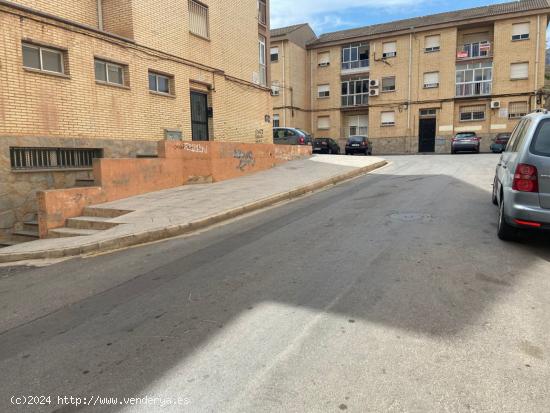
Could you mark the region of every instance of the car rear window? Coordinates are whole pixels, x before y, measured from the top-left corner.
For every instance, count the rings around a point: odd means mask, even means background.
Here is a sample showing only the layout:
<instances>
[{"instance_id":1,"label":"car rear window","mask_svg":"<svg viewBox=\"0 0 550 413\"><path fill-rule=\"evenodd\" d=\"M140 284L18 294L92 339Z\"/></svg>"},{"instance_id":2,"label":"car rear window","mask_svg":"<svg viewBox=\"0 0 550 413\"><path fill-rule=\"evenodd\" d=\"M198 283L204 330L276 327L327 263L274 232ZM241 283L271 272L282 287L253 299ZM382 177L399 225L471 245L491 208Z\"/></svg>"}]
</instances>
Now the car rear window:
<instances>
[{"instance_id":1,"label":"car rear window","mask_svg":"<svg viewBox=\"0 0 550 413\"><path fill-rule=\"evenodd\" d=\"M530 147L530 150L533 154L550 157L550 119L544 119L539 125L536 131Z\"/></svg>"},{"instance_id":2,"label":"car rear window","mask_svg":"<svg viewBox=\"0 0 550 413\"><path fill-rule=\"evenodd\" d=\"M354 143L359 143L364 141L365 139L365 137L359 136L354 136L356 137L351 137L349 138L349 142Z\"/></svg>"},{"instance_id":3,"label":"car rear window","mask_svg":"<svg viewBox=\"0 0 550 413\"><path fill-rule=\"evenodd\" d=\"M462 139L469 139L477 136L476 135L475 133L458 133L455 138L459 140Z\"/></svg>"}]
</instances>

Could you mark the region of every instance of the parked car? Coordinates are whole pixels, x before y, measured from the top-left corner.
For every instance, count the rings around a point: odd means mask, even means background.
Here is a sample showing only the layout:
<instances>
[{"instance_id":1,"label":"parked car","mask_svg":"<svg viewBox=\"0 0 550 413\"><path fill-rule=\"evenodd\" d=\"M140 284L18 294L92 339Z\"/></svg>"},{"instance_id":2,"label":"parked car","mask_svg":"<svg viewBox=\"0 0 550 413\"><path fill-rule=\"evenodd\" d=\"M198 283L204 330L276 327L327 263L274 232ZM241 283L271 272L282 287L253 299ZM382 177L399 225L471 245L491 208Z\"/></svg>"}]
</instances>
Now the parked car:
<instances>
[{"instance_id":1,"label":"parked car","mask_svg":"<svg viewBox=\"0 0 550 413\"><path fill-rule=\"evenodd\" d=\"M313 153L340 154L340 148L338 144L334 139L330 138L316 138L313 142Z\"/></svg>"},{"instance_id":2,"label":"parked car","mask_svg":"<svg viewBox=\"0 0 550 413\"><path fill-rule=\"evenodd\" d=\"M546 111L529 114L523 118L516 127L498 163L494 180L492 199L494 204L499 206L498 223L498 237L503 240L514 240L520 230L528 229L541 231L550 231L550 114Z\"/></svg>"},{"instance_id":3,"label":"parked car","mask_svg":"<svg viewBox=\"0 0 550 413\"><path fill-rule=\"evenodd\" d=\"M480 153L480 137L477 136L475 132L462 132L456 134L452 140L451 147L451 153L454 154L458 152L471 152Z\"/></svg>"},{"instance_id":4,"label":"parked car","mask_svg":"<svg viewBox=\"0 0 550 413\"><path fill-rule=\"evenodd\" d=\"M273 128L273 139L275 144L288 145L312 145L312 138L310 134L300 129L296 128L283 128Z\"/></svg>"},{"instance_id":5,"label":"parked car","mask_svg":"<svg viewBox=\"0 0 550 413\"><path fill-rule=\"evenodd\" d=\"M372 142L365 136L350 136L346 144L345 149L345 155L352 155L356 153L362 153L366 155L372 155Z\"/></svg>"},{"instance_id":6,"label":"parked car","mask_svg":"<svg viewBox=\"0 0 550 413\"><path fill-rule=\"evenodd\" d=\"M501 153L504 151L509 140L511 135L511 133L499 133L495 138L493 143L491 144L490 149L493 153Z\"/></svg>"}]
</instances>

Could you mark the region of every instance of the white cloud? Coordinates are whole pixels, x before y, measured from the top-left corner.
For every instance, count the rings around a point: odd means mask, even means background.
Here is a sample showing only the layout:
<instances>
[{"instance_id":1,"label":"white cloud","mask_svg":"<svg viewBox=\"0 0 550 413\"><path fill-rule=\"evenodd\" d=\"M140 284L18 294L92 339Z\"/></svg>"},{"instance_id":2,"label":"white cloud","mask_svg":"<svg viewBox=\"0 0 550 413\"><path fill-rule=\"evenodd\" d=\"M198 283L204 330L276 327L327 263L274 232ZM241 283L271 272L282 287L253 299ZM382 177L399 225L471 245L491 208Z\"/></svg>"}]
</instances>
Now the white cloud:
<instances>
[{"instance_id":1,"label":"white cloud","mask_svg":"<svg viewBox=\"0 0 550 413\"><path fill-rule=\"evenodd\" d=\"M380 0L346 0L344 5L342 2L331 0L273 0L271 3L271 26L274 28L288 26L294 24L307 22L317 31L323 31L336 29L344 25L350 25L342 15L347 10L355 8L363 8L376 10L376 13L380 13L382 9L389 9L397 7L406 7L417 6L425 0L385 0L382 5ZM356 17L351 14L350 18Z\"/></svg>"}]
</instances>

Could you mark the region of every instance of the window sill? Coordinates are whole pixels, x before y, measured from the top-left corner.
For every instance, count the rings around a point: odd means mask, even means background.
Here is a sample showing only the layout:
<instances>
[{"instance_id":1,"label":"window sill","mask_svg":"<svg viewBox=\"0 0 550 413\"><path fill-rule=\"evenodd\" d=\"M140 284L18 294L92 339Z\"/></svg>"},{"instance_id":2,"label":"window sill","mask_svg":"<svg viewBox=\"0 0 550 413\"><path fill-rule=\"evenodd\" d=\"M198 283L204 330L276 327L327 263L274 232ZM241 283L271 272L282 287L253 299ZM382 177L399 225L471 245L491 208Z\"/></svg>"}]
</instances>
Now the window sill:
<instances>
[{"instance_id":1,"label":"window sill","mask_svg":"<svg viewBox=\"0 0 550 413\"><path fill-rule=\"evenodd\" d=\"M459 122L464 123L480 122L484 122L487 120L485 119L478 119L474 120L459 120Z\"/></svg>"},{"instance_id":2,"label":"window sill","mask_svg":"<svg viewBox=\"0 0 550 413\"><path fill-rule=\"evenodd\" d=\"M328 99L331 97L329 96L321 96L323 97L319 96L316 98L320 100L323 99Z\"/></svg>"},{"instance_id":3,"label":"window sill","mask_svg":"<svg viewBox=\"0 0 550 413\"><path fill-rule=\"evenodd\" d=\"M510 81L518 81L527 80L530 78L528 77L523 77L521 78L511 78Z\"/></svg>"},{"instance_id":4,"label":"window sill","mask_svg":"<svg viewBox=\"0 0 550 413\"><path fill-rule=\"evenodd\" d=\"M423 51L427 54L436 53L442 51L439 49L437 50L425 50Z\"/></svg>"},{"instance_id":5,"label":"window sill","mask_svg":"<svg viewBox=\"0 0 550 413\"><path fill-rule=\"evenodd\" d=\"M396 89L392 90L381 90L381 93L392 93L396 92Z\"/></svg>"},{"instance_id":6,"label":"window sill","mask_svg":"<svg viewBox=\"0 0 550 413\"><path fill-rule=\"evenodd\" d=\"M394 127L395 125L395 123L391 124L381 124L381 127Z\"/></svg>"},{"instance_id":7,"label":"window sill","mask_svg":"<svg viewBox=\"0 0 550 413\"><path fill-rule=\"evenodd\" d=\"M121 85L114 83L105 82L96 80L96 84L104 86L112 87L125 90L130 90L130 88L129 86Z\"/></svg>"},{"instance_id":8,"label":"window sill","mask_svg":"<svg viewBox=\"0 0 550 413\"><path fill-rule=\"evenodd\" d=\"M87 171L91 171L94 169L91 167L85 167L81 168L47 168L25 169L12 169L11 172L20 174L23 173L40 173L63 172L68 172Z\"/></svg>"},{"instance_id":9,"label":"window sill","mask_svg":"<svg viewBox=\"0 0 550 413\"><path fill-rule=\"evenodd\" d=\"M512 39L512 42L518 42L531 40L531 39L529 36L528 38L520 39Z\"/></svg>"},{"instance_id":10,"label":"window sill","mask_svg":"<svg viewBox=\"0 0 550 413\"><path fill-rule=\"evenodd\" d=\"M428 87L424 86L423 88L424 90L437 89L440 87L438 86L434 86Z\"/></svg>"},{"instance_id":11,"label":"window sill","mask_svg":"<svg viewBox=\"0 0 550 413\"><path fill-rule=\"evenodd\" d=\"M38 69L23 67L24 71L31 73L41 74L44 75L51 76L64 79L72 79L69 75L61 73L45 71Z\"/></svg>"},{"instance_id":12,"label":"window sill","mask_svg":"<svg viewBox=\"0 0 550 413\"><path fill-rule=\"evenodd\" d=\"M168 93L164 93L155 91L149 90L149 93L152 95L164 97L176 99L176 95Z\"/></svg>"},{"instance_id":13,"label":"window sill","mask_svg":"<svg viewBox=\"0 0 550 413\"><path fill-rule=\"evenodd\" d=\"M199 39L204 40L210 42L211 42L211 39L209 37L205 37L201 35L195 33L191 31L189 31L190 34L195 37Z\"/></svg>"}]
</instances>

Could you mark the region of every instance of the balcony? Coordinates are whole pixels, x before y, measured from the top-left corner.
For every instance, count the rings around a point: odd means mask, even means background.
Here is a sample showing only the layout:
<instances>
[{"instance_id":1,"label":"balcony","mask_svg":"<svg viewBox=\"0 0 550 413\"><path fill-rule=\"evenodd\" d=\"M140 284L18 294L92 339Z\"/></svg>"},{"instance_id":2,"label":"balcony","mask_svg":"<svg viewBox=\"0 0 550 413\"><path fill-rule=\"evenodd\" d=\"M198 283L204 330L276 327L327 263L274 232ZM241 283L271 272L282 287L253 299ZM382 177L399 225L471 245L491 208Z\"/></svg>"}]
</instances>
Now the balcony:
<instances>
[{"instance_id":1,"label":"balcony","mask_svg":"<svg viewBox=\"0 0 550 413\"><path fill-rule=\"evenodd\" d=\"M341 69L341 74L343 75L359 73L365 72L370 70L370 60L368 59L361 60L342 62Z\"/></svg>"},{"instance_id":2,"label":"balcony","mask_svg":"<svg viewBox=\"0 0 550 413\"><path fill-rule=\"evenodd\" d=\"M342 108L344 108L348 109L360 106L364 106L368 105L368 101L369 95L368 93L360 93L362 94L344 95L342 97Z\"/></svg>"},{"instance_id":3,"label":"balcony","mask_svg":"<svg viewBox=\"0 0 550 413\"><path fill-rule=\"evenodd\" d=\"M481 42L465 44L457 49L456 60L459 61L465 61L469 60L491 58L493 55L493 44L488 41L483 41Z\"/></svg>"},{"instance_id":4,"label":"balcony","mask_svg":"<svg viewBox=\"0 0 550 413\"><path fill-rule=\"evenodd\" d=\"M491 95L492 91L492 80L487 80L489 81L484 81L464 83L456 83L456 97L467 97L484 96Z\"/></svg>"}]
</instances>

